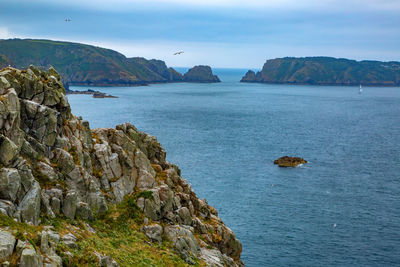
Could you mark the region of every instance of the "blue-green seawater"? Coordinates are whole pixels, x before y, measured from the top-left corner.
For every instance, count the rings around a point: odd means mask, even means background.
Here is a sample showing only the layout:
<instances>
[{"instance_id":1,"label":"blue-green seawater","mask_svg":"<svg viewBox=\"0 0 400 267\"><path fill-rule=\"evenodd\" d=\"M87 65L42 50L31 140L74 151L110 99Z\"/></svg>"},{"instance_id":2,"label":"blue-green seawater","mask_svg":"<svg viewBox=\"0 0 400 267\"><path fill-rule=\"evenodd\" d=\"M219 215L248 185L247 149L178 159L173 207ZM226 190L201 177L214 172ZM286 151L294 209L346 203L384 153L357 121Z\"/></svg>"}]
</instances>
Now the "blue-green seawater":
<instances>
[{"instance_id":1,"label":"blue-green seawater","mask_svg":"<svg viewBox=\"0 0 400 267\"><path fill-rule=\"evenodd\" d=\"M120 97L115 99L96 99L86 95L68 95L74 114L79 115L90 122L91 127L111 127L129 121L139 129L156 136L167 152L167 159L180 167L184 178L188 180L199 197L204 198L217 209L224 222L234 231L243 244L242 258L247 266L400 266L400 88L384 88L364 87L363 93L359 95L357 87L350 87L250 84L238 82L246 70L215 69L223 82L218 84L159 84L142 87L111 87L93 88ZM297 168L280 168L273 164L273 160L284 155L301 156L310 162ZM91 87L71 87L75 89L84 90Z\"/></svg>"}]
</instances>

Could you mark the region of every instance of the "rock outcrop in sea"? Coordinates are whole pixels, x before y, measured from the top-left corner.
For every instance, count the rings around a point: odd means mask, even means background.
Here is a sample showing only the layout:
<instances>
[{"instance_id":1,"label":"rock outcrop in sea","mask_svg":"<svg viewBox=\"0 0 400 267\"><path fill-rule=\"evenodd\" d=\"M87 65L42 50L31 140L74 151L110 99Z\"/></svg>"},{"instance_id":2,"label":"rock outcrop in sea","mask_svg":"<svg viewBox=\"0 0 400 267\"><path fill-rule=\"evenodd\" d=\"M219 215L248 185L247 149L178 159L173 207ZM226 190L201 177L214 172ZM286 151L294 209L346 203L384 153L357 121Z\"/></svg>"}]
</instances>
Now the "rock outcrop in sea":
<instances>
[{"instance_id":1,"label":"rock outcrop in sea","mask_svg":"<svg viewBox=\"0 0 400 267\"><path fill-rule=\"evenodd\" d=\"M220 82L220 80L217 75L213 75L211 67L202 65L200 65L192 68L186 73L184 74L183 79L184 82L188 82L207 83L215 83Z\"/></svg>"},{"instance_id":2,"label":"rock outcrop in sea","mask_svg":"<svg viewBox=\"0 0 400 267\"><path fill-rule=\"evenodd\" d=\"M280 167L296 167L302 164L304 164L308 162L302 158L298 157L294 157L284 156L285 157L281 157L274 161L274 164L276 164Z\"/></svg>"},{"instance_id":3,"label":"rock outcrop in sea","mask_svg":"<svg viewBox=\"0 0 400 267\"><path fill-rule=\"evenodd\" d=\"M0 71L0 262L5 266L57 266L66 265L131 266L149 264L160 259L167 265L181 265L182 258L187 264L204 264L210 266L244 266L240 258L242 247L235 235L220 219L216 210L203 199L199 199L186 180L180 176L180 169L175 165L166 161L166 153L155 137L139 131L129 123L118 125L114 128L90 129L89 123L73 115L58 73L52 67L47 72L31 67L25 70L6 68Z\"/></svg>"}]
</instances>

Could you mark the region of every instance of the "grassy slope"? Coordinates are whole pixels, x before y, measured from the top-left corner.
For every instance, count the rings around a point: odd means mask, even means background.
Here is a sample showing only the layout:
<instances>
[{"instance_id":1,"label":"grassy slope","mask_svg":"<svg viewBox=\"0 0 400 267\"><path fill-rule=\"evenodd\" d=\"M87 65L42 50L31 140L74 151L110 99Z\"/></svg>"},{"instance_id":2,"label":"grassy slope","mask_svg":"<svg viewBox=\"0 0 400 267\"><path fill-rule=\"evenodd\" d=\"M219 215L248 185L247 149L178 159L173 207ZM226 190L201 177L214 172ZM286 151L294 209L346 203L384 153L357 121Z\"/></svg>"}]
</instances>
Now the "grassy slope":
<instances>
[{"instance_id":1,"label":"grassy slope","mask_svg":"<svg viewBox=\"0 0 400 267\"><path fill-rule=\"evenodd\" d=\"M112 50L83 44L45 40L27 40L13 39L11 40L0 40L0 54L4 55L14 63L15 67L22 68L32 65L42 66L47 68L51 65L60 72L65 81L72 83L103 85L111 84L141 84L151 82L166 82L170 80L168 69L163 61L147 60L143 58L135 58L127 59L124 55Z\"/></svg>"},{"instance_id":2,"label":"grassy slope","mask_svg":"<svg viewBox=\"0 0 400 267\"><path fill-rule=\"evenodd\" d=\"M52 225L56 231L62 234L73 233L78 239L77 244L79 248L73 249L65 247L62 242L58 243L57 250L57 254L62 257L64 266L97 266L97 259L93 252L97 252L106 255L110 256L122 266L190 266L181 259L178 254L174 251L170 242L164 240L161 244L151 242L139 229L143 223L143 215L136 206L135 201L136 196L127 196L123 202L117 205L110 206L110 210L106 213L92 221L74 220L68 219L63 216L59 216L53 219L42 217L42 224L38 226L33 226L23 223L17 223L11 218L0 213L0 228L5 227L9 227L14 233L17 239L27 240L36 248L40 248L40 239L38 235L43 229L43 225ZM13 255L11 263L17 264L19 256ZM92 233L85 224L89 224L97 233ZM204 262L198 262L194 266L205 266ZM72 253L70 257L64 252L68 251Z\"/></svg>"}]
</instances>

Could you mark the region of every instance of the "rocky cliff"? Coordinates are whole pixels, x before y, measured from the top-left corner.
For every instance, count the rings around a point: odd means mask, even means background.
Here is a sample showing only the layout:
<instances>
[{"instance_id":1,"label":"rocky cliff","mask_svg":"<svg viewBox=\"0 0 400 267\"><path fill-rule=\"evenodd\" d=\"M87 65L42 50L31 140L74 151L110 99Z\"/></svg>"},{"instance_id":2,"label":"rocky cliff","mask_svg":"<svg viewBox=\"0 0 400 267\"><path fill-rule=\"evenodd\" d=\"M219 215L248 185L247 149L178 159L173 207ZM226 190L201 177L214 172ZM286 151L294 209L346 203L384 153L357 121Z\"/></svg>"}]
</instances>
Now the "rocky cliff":
<instances>
[{"instance_id":1,"label":"rocky cliff","mask_svg":"<svg viewBox=\"0 0 400 267\"><path fill-rule=\"evenodd\" d=\"M323 85L346 85L385 86L400 86L400 62L361 61L350 60L346 59L339 59L327 57L313 57L297 58L287 57L268 60L264 65L262 71L256 73L252 71L248 71L241 81L242 82L277 83Z\"/></svg>"},{"instance_id":2,"label":"rocky cliff","mask_svg":"<svg viewBox=\"0 0 400 267\"><path fill-rule=\"evenodd\" d=\"M31 65L40 66L44 68L48 68L52 66L58 70L65 84L78 85L107 86L121 86L144 85L151 83L179 82L183 79L181 74L166 66L165 62L158 60L149 60L139 57L127 58L123 55L113 50L77 43L54 41L49 40L21 39L0 40L0 67L7 67L10 63L12 67L25 68Z\"/></svg>"},{"instance_id":3,"label":"rocky cliff","mask_svg":"<svg viewBox=\"0 0 400 267\"><path fill-rule=\"evenodd\" d=\"M52 67L47 72L31 67L25 70L6 68L0 71L0 263L4 266L77 266L86 265L109 266L183 266L187 264L202 266L242 266L241 255L241 244L234 234L220 219L216 210L195 194L188 183L182 178L178 167L166 161L166 153L155 137L139 131L133 125L126 123L113 128L90 129L89 123L73 115L58 73Z\"/></svg>"},{"instance_id":4,"label":"rocky cliff","mask_svg":"<svg viewBox=\"0 0 400 267\"><path fill-rule=\"evenodd\" d=\"M189 70L188 72L184 74L183 79L184 82L188 82L207 83L213 83L220 82L220 81L218 77L219 76L213 75L211 67L207 66L199 65L201 66L196 66L190 69Z\"/></svg>"}]
</instances>

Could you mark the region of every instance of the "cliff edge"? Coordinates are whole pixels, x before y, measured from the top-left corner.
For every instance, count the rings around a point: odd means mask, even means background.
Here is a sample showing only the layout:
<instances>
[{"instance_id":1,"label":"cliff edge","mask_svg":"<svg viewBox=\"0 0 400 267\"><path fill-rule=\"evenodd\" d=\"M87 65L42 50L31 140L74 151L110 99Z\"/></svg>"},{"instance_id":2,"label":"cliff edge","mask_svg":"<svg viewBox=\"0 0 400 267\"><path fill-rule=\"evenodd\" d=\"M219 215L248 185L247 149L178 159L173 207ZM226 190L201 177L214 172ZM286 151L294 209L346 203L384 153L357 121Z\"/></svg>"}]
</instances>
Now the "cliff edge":
<instances>
[{"instance_id":1,"label":"cliff edge","mask_svg":"<svg viewBox=\"0 0 400 267\"><path fill-rule=\"evenodd\" d=\"M183 266L190 264L200 266L244 266L240 258L242 247L235 235L220 219L216 210L198 197L187 182L182 178L178 167L166 161L166 153L155 137L139 131L132 125L127 123L111 128L90 129L89 123L73 115L58 73L52 67L47 72L31 67L25 70L6 68L0 71L0 263L23 266L67 266L86 265L109 266Z\"/></svg>"}]
</instances>

